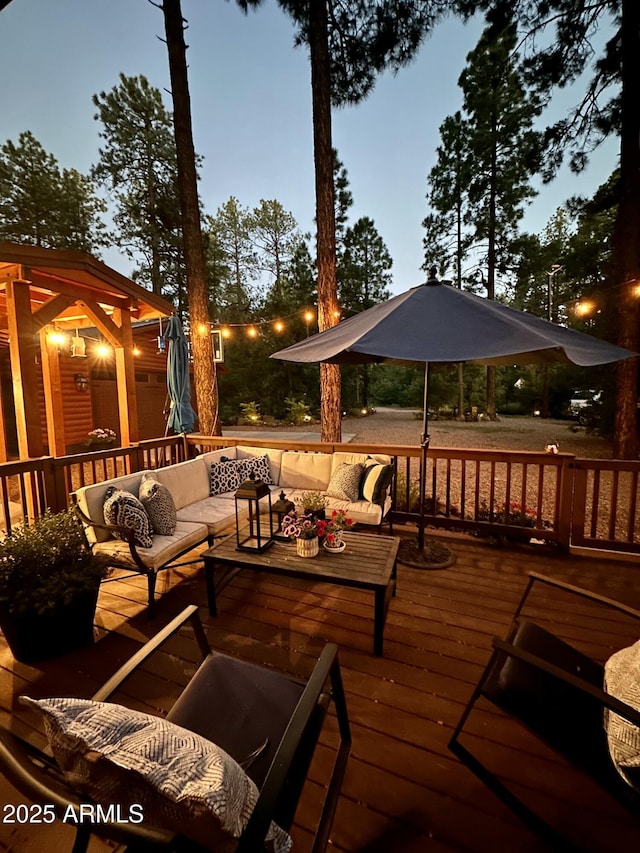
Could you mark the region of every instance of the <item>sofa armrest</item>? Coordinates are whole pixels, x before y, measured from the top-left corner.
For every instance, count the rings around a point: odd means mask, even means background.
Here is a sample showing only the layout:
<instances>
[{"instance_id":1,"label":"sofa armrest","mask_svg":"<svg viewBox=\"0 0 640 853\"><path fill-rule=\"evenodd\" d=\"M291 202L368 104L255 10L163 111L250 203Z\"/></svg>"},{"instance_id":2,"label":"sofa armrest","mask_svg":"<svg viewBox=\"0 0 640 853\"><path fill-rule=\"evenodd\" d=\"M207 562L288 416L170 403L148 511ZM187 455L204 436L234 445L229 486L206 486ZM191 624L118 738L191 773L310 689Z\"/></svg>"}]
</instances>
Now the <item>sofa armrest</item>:
<instances>
[{"instance_id":1,"label":"sofa armrest","mask_svg":"<svg viewBox=\"0 0 640 853\"><path fill-rule=\"evenodd\" d=\"M128 544L133 561L142 573L148 574L150 570L139 555L135 540L135 532L133 528L123 527L102 522L98 522L86 515L76 502L74 503L73 508L83 525L83 530L85 525L102 530L106 531L112 536L120 539ZM94 546L86 537L85 531L85 540L88 548L92 551Z\"/></svg>"}]
</instances>

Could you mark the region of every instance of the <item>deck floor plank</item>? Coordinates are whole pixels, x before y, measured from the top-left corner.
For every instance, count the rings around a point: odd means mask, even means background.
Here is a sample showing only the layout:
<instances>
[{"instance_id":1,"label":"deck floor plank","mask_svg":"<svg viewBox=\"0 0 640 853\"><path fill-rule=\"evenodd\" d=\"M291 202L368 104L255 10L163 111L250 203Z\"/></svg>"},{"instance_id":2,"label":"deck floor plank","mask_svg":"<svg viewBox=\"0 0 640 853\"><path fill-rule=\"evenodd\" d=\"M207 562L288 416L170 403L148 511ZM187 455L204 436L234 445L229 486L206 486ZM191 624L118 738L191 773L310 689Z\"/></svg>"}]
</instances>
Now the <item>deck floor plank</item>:
<instances>
[{"instance_id":1,"label":"deck floor plank","mask_svg":"<svg viewBox=\"0 0 640 853\"><path fill-rule=\"evenodd\" d=\"M545 550L497 547L459 535L447 540L457 559L446 570L426 571L399 566L397 595L389 608L382 659L372 656L373 598L367 591L249 571L239 575L218 595L219 616L210 618L201 564L164 573L159 579L157 613L153 621L146 616L146 581L142 578L126 578L102 585L96 619L96 644L63 658L33 666L16 663L0 635L0 721L40 746L43 735L37 717L17 703L19 694L88 696L158 629L190 603L199 603L205 629L215 649L301 676L309 675L325 641L338 642L353 732L353 747L332 833L332 848L343 853L379 853L541 851L548 848L516 819L448 750L449 737L490 654L492 636L504 635L526 584L526 571L539 571L640 607L638 566L602 558L562 557ZM577 843L594 853L639 849L640 827L582 776L495 709L480 703L465 728L468 746ZM584 601L540 587L531 598L525 613L600 660L637 638L629 620L620 619ZM164 713L197 665L199 656L190 635L174 637L118 694L116 701L154 713ZM336 720L330 716L313 762L294 828L294 853L308 851L324 778L335 748ZM19 853L69 847L69 827L22 827L15 831L0 824L0 851ZM0 779L1 802L20 802L20 795ZM96 839L91 853L106 853L112 846Z\"/></svg>"}]
</instances>

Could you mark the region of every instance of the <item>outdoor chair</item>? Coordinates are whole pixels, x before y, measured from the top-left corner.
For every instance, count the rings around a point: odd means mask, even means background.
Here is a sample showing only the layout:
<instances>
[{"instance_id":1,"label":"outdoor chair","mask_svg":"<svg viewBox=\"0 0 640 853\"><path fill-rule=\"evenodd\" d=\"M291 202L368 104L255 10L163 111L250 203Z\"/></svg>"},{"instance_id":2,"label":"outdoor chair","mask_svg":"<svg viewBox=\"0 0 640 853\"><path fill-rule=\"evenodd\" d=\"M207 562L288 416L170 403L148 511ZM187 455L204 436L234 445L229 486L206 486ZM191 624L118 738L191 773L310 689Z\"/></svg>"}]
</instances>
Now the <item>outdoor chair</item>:
<instances>
[{"instance_id":1,"label":"outdoor chair","mask_svg":"<svg viewBox=\"0 0 640 853\"><path fill-rule=\"evenodd\" d=\"M96 705L107 701L159 648L190 620L204 660L167 715L167 720L213 742L236 760L258 788L258 797L239 838L229 847L229 835L211 845L190 834L190 814L180 816L179 829L151 820L147 802L143 823L89 822L87 818L77 828L73 853L84 853L93 834L124 844L131 851L172 851L233 850L239 853L269 849L264 842L272 820L285 831L289 831L328 708L334 703L339 737L335 758L329 775L312 850L323 851L327 843L350 749L351 738L336 645L326 644L307 682L301 682L269 668L211 651L195 606L188 607L142 647L97 691L92 700L40 700L43 705L47 702L79 702L100 709L118 709L135 714L117 705ZM54 808L58 819L70 805L77 814L81 804L91 805L97 801L87 794L87 787L72 784L53 758L0 727L0 770L22 794L35 803ZM136 803L140 781L136 772L127 769L119 771L115 790L118 795L129 787ZM96 759L96 752L86 752L84 759L100 766L106 752ZM144 758L158 747L145 743ZM167 722L151 716L162 727ZM230 799L228 784L222 792ZM108 796L104 806L114 801ZM121 743L119 731L115 743Z\"/></svg>"},{"instance_id":2,"label":"outdoor chair","mask_svg":"<svg viewBox=\"0 0 640 853\"><path fill-rule=\"evenodd\" d=\"M459 741L465 724L476 702L482 697L522 724L550 747L583 771L615 799L636 815L640 815L640 774L640 766L628 770L629 781L620 774L611 756L607 731L610 711L637 727L636 748L640 751L640 711L605 691L605 667L533 622L520 618L520 613L535 583L540 583L595 602L640 620L640 613L624 604L536 573L530 573L528 584L514 615L514 620L505 640L494 638L492 655L450 740L449 747L503 802L554 849L571 850L575 846L525 803Z\"/></svg>"}]
</instances>

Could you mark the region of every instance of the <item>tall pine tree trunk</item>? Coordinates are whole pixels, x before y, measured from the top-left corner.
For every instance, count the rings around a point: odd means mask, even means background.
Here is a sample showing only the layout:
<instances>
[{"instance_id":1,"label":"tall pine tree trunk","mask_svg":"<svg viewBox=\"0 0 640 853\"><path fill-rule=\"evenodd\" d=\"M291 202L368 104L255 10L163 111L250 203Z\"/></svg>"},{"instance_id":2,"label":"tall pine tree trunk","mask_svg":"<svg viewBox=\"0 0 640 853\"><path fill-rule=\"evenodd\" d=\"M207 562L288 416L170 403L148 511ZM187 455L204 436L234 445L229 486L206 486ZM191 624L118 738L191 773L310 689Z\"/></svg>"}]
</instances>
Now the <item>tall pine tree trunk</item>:
<instances>
[{"instance_id":1,"label":"tall pine tree trunk","mask_svg":"<svg viewBox=\"0 0 640 853\"><path fill-rule=\"evenodd\" d=\"M197 178L193 140L182 12L180 0L163 0L162 9L164 14L173 102L178 179L185 261L195 389L200 434L209 435L221 435L216 371L213 355L212 337L210 333L204 252L197 187Z\"/></svg>"},{"instance_id":2,"label":"tall pine tree trunk","mask_svg":"<svg viewBox=\"0 0 640 853\"><path fill-rule=\"evenodd\" d=\"M610 291L610 298L617 300L618 314L618 345L640 352L640 112L637 107L640 102L640 3L636 0L622 0L622 69L621 174L620 178L621 194L613 235L613 282L619 286ZM614 447L614 456L618 458L635 459L638 453L637 415L638 381L638 357L619 362L617 369L617 392Z\"/></svg>"},{"instance_id":3,"label":"tall pine tree trunk","mask_svg":"<svg viewBox=\"0 0 640 853\"><path fill-rule=\"evenodd\" d=\"M327 13L326 0L310 0L310 43L314 152L316 189L317 263L318 329L322 331L336 324L338 313L336 275L335 214L331 117L331 87ZM341 416L340 369L338 365L320 364L321 440L325 442L341 442Z\"/></svg>"}]
</instances>

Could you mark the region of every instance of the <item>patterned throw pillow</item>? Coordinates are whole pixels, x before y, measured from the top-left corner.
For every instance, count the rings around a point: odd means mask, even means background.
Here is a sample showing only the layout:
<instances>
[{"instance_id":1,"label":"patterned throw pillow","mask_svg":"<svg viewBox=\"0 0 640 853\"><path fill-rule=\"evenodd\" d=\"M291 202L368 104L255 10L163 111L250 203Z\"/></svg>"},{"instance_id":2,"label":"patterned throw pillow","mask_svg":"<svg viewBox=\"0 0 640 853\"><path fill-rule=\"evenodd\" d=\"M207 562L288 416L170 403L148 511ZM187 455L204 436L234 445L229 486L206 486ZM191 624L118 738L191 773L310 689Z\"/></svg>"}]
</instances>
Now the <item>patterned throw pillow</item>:
<instances>
[{"instance_id":1,"label":"patterned throw pillow","mask_svg":"<svg viewBox=\"0 0 640 853\"><path fill-rule=\"evenodd\" d=\"M105 493L105 500L103 506L104 519L107 524L133 529L136 544L144 548L151 548L153 543L151 523L143 505L137 497L129 492L119 489L115 486L110 486ZM119 534L117 538L123 538Z\"/></svg>"},{"instance_id":2,"label":"patterned throw pillow","mask_svg":"<svg viewBox=\"0 0 640 853\"><path fill-rule=\"evenodd\" d=\"M238 764L215 744L171 722L117 705L81 699L61 698L36 700L21 696L21 702L43 713L46 733L56 760L71 782L103 805L119 804L124 814L130 814L133 804L143 807L144 822L175 831L215 850L235 850L236 844L230 839L239 837L253 811L258 795L258 789ZM276 853L287 853L291 846L291 838L272 822L267 837Z\"/></svg>"},{"instance_id":3,"label":"patterned throw pillow","mask_svg":"<svg viewBox=\"0 0 640 853\"><path fill-rule=\"evenodd\" d=\"M615 767L621 775L632 787L640 786L640 728L612 711L604 709L604 721L610 755ZM640 711L640 640L631 646L624 648L613 654L605 663L605 681L604 688L609 694Z\"/></svg>"},{"instance_id":4,"label":"patterned throw pillow","mask_svg":"<svg viewBox=\"0 0 640 853\"><path fill-rule=\"evenodd\" d=\"M223 493L236 490L239 486L248 476L248 472L245 474L247 467L244 460L228 460L211 463L210 472L210 497Z\"/></svg>"},{"instance_id":5,"label":"patterned throw pillow","mask_svg":"<svg viewBox=\"0 0 640 853\"><path fill-rule=\"evenodd\" d=\"M367 463L365 467L365 471L361 486L362 497L372 503L382 505L385 499L387 490L391 482L393 474L393 470L391 466L377 463Z\"/></svg>"},{"instance_id":6,"label":"patterned throw pillow","mask_svg":"<svg viewBox=\"0 0 640 853\"><path fill-rule=\"evenodd\" d=\"M358 500L360 495L360 485L365 468L363 464L359 463L351 465L347 463L341 463L334 472L327 488L327 495L339 499L354 502Z\"/></svg>"},{"instance_id":7,"label":"patterned throw pillow","mask_svg":"<svg viewBox=\"0 0 640 853\"><path fill-rule=\"evenodd\" d=\"M139 491L139 498L149 518L154 533L162 535L173 535L177 525L176 507L170 491L165 485L157 481L156 475L151 471L143 474Z\"/></svg>"},{"instance_id":8,"label":"patterned throw pillow","mask_svg":"<svg viewBox=\"0 0 640 853\"><path fill-rule=\"evenodd\" d=\"M273 485L274 482L271 476L268 456L264 455L265 456L252 457L241 461L248 463L248 472L245 478L249 476L250 473L254 473L256 479L258 479L268 485Z\"/></svg>"}]
</instances>

